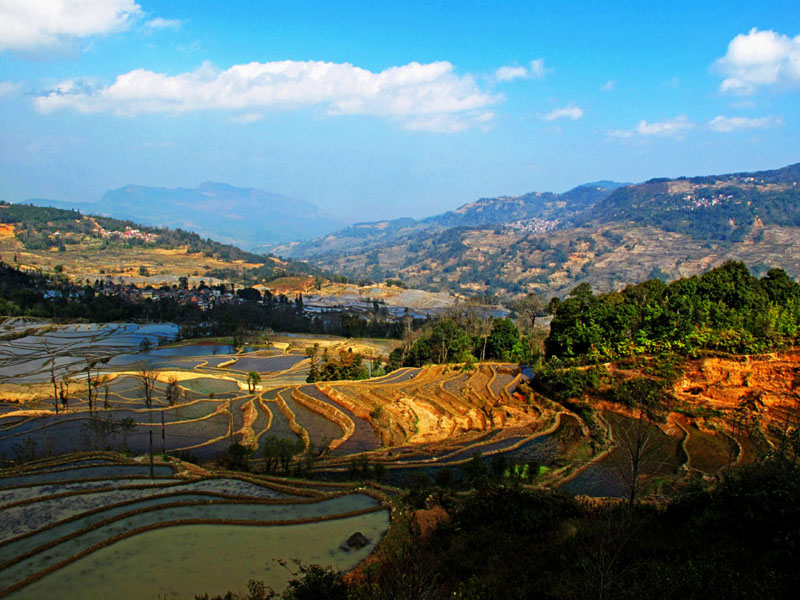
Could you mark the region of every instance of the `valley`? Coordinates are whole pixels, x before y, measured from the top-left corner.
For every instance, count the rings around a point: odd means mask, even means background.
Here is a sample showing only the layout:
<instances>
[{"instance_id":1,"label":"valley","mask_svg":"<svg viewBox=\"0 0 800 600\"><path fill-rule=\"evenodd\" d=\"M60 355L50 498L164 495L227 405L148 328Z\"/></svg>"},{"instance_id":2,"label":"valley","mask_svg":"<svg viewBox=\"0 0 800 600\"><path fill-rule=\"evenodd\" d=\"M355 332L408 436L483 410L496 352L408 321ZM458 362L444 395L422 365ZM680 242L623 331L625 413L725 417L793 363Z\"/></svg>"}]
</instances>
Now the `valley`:
<instances>
[{"instance_id":1,"label":"valley","mask_svg":"<svg viewBox=\"0 0 800 600\"><path fill-rule=\"evenodd\" d=\"M369 564L405 571L402 552L423 552L426 564L452 569L419 535L456 545L472 536L474 504L498 494L524 514L539 502L560 526L588 533L606 511L624 527L632 512L679 506L695 493L715 495L752 469L795 468L798 457L798 311L796 226L776 217L735 218L724 236L707 214L700 223L668 220L676 212L712 209L737 202L729 187L733 182L653 182L638 186L591 187L574 192L572 209L555 195L481 200L440 219L379 225L343 254L352 238L327 237L330 248L318 267L292 258L254 254L192 234L57 209L3 204L1 300L7 312L0 333L0 511L10 526L0 545L1 598L34 598L55 585L76 599L82 592L76 574L89 571L145 597L223 594L250 579L280 589L304 580L279 565L287 560L322 561L333 571L349 571L346 586L390 585ZM169 553L142 581L118 566L131 555L143 565L152 543ZM761 195L795 193L785 184L760 179L737 206L751 208ZM206 565L220 551L234 568L215 570ZM666 207L661 221L647 202ZM692 209L674 208L676 194ZM448 519L464 524L454 532Z\"/></svg>"}]
</instances>

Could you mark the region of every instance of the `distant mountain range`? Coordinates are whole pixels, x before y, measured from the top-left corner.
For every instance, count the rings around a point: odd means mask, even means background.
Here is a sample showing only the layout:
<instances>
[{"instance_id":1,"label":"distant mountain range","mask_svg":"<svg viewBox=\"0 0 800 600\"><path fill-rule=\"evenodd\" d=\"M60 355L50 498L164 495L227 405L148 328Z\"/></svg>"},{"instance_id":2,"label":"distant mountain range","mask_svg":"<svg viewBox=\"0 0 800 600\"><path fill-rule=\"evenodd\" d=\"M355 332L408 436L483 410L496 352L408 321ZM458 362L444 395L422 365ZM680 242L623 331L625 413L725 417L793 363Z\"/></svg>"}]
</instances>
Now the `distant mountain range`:
<instances>
[{"instance_id":1,"label":"distant mountain range","mask_svg":"<svg viewBox=\"0 0 800 600\"><path fill-rule=\"evenodd\" d=\"M194 189L129 186L108 192L99 202L77 204L34 199L33 204L75 208L85 213L106 215L159 226L178 227L243 247L300 260L355 279L400 279L410 286L429 290L507 296L533 292L561 296L583 281L604 292L653 277L671 279L700 273L729 259L744 260L756 275L775 265L783 268L793 277L800 278L800 163L776 170L695 177L661 178L634 185L600 180L559 194L534 192L515 197L482 198L445 213L420 220L409 218L362 223L341 228L342 222L306 202L253 189L244 189L218 183L206 183Z\"/></svg>"},{"instance_id":2,"label":"distant mountain range","mask_svg":"<svg viewBox=\"0 0 800 600\"><path fill-rule=\"evenodd\" d=\"M579 186L562 194L533 192L517 197L482 198L445 213L420 220L405 218L383 221L358 223L336 232L316 239L275 246L272 251L285 256L308 258L317 261L324 261L326 257L337 257L344 251L355 253L383 246L391 246L403 240L423 240L428 236L456 228L478 228L501 224L518 222L552 228L563 219L572 218L626 184L604 181Z\"/></svg>"},{"instance_id":3,"label":"distant mountain range","mask_svg":"<svg viewBox=\"0 0 800 600\"><path fill-rule=\"evenodd\" d=\"M400 278L411 286L439 290L507 295L535 292L547 295L563 294L583 280L605 292L652 277L670 279L702 272L729 259L743 260L757 273L778 265L797 278L800 274L800 163L772 171L652 180L634 185L603 181L579 186L562 194L531 193L516 197L483 198L449 212L422 220L404 219L357 224L316 239L272 247L274 253L300 259L349 276L373 279Z\"/></svg>"},{"instance_id":4,"label":"distant mountain range","mask_svg":"<svg viewBox=\"0 0 800 600\"><path fill-rule=\"evenodd\" d=\"M79 203L42 199L30 199L31 204L60 208L77 209L84 213L129 220L151 226L179 228L251 250L262 251L268 246L323 235L347 225L346 221L325 213L309 202L250 188L240 188L222 183L207 182L195 188L165 188L130 185L107 192L99 201Z\"/></svg>"}]
</instances>

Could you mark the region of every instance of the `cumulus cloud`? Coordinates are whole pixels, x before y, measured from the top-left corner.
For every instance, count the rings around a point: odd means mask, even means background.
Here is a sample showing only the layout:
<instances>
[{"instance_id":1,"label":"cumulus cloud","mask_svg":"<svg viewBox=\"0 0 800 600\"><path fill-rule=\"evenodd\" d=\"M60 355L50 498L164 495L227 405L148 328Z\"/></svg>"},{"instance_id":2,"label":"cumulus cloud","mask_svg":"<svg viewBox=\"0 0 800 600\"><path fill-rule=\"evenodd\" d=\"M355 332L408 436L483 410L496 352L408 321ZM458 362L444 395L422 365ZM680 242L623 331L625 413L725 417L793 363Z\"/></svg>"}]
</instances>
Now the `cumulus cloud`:
<instances>
[{"instance_id":1,"label":"cumulus cloud","mask_svg":"<svg viewBox=\"0 0 800 600\"><path fill-rule=\"evenodd\" d=\"M155 18L150 20L145 23L145 27L152 29L178 29L182 24L182 20L174 19Z\"/></svg>"},{"instance_id":2,"label":"cumulus cloud","mask_svg":"<svg viewBox=\"0 0 800 600\"><path fill-rule=\"evenodd\" d=\"M651 136L674 137L678 138L682 137L695 126L686 115L680 115L672 119L668 119L660 122L648 123L644 120L640 121L637 125L636 132L643 136Z\"/></svg>"},{"instance_id":3,"label":"cumulus cloud","mask_svg":"<svg viewBox=\"0 0 800 600\"><path fill-rule=\"evenodd\" d=\"M645 137L670 137L682 140L689 131L695 127L694 123L690 121L686 115L680 115L674 118L651 123L641 119L634 129L628 130L622 129L612 130L608 136L624 139L630 138L637 135Z\"/></svg>"},{"instance_id":4,"label":"cumulus cloud","mask_svg":"<svg viewBox=\"0 0 800 600\"><path fill-rule=\"evenodd\" d=\"M754 118L740 117L729 117L721 115L711 120L708 124L709 128L717 132L726 133L744 129L756 129L767 128L781 124L780 120L770 116Z\"/></svg>"},{"instance_id":5,"label":"cumulus cloud","mask_svg":"<svg viewBox=\"0 0 800 600\"><path fill-rule=\"evenodd\" d=\"M427 129L435 131L456 131L491 120L492 116L487 107L501 101L504 97L482 90L471 75L457 75L449 62L422 64L415 62L374 72L345 63L288 61L240 64L221 71L206 62L195 71L172 75L139 69L117 76L112 84L105 86L82 80L66 80L34 100L37 110L46 113L67 108L84 113L109 112L120 115L134 115L144 113L177 113L214 109L241 111L253 111L261 109L285 110L311 106L323 106L331 115L368 115L391 118L409 129Z\"/></svg>"},{"instance_id":6,"label":"cumulus cloud","mask_svg":"<svg viewBox=\"0 0 800 600\"><path fill-rule=\"evenodd\" d=\"M771 30L760 31L754 27L746 34L739 34L729 44L726 54L715 62L714 68L725 77L720 86L721 91L745 94L750 94L762 87L790 87L800 85L800 35L791 38Z\"/></svg>"},{"instance_id":7,"label":"cumulus cloud","mask_svg":"<svg viewBox=\"0 0 800 600\"><path fill-rule=\"evenodd\" d=\"M566 119L577 120L581 118L584 113L583 109L572 104L570 104L564 107L556 109L542 116L542 120L549 122L560 119Z\"/></svg>"},{"instance_id":8,"label":"cumulus cloud","mask_svg":"<svg viewBox=\"0 0 800 600\"><path fill-rule=\"evenodd\" d=\"M536 59L531 61L527 67L523 66L504 66L499 68L495 73L495 78L499 81L505 82L517 79L535 79L539 80L544 78L549 69L545 67L544 59Z\"/></svg>"},{"instance_id":9,"label":"cumulus cloud","mask_svg":"<svg viewBox=\"0 0 800 600\"><path fill-rule=\"evenodd\" d=\"M128 28L142 13L140 6L132 0L3 0L0 4L0 50L31 50L56 46L66 40L95 35L101 35Z\"/></svg>"}]
</instances>

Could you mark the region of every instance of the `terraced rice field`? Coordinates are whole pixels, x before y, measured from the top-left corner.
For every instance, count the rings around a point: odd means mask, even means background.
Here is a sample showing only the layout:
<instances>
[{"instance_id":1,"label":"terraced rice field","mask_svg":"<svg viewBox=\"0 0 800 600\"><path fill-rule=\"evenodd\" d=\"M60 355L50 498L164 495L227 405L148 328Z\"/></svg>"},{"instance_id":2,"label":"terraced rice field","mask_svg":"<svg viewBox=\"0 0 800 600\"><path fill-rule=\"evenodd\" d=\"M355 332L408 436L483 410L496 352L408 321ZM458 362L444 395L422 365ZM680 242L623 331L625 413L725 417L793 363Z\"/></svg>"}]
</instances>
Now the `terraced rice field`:
<instances>
[{"instance_id":1,"label":"terraced rice field","mask_svg":"<svg viewBox=\"0 0 800 600\"><path fill-rule=\"evenodd\" d=\"M590 431L580 416L549 400L515 392L523 379L517 364L481 364L467 371L453 365L406 368L366 381L305 383L310 362L303 353L255 347L237 350L224 344L203 342L159 347L147 352L137 351L142 339L156 344L174 334L174 327L123 324L58 326L38 321L10 320L0 334L5 340L0 356L0 467L77 451L108 450L140 455L147 453L152 431L154 451L201 462L214 461L225 454L233 441L253 447L252 468L263 471L265 449L271 437L302 442L296 463L310 464L318 477L346 478L353 457L363 455L374 464L383 464L390 483L414 476L414 470L434 474L438 468L457 468L478 452L489 457L500 453L517 462L536 461L563 477L573 476L563 487L580 494L619 495L623 490L611 467L619 453L595 459L609 448L606 440L590 438ZM686 458L680 458L676 443L690 455L689 468L712 475L728 460L729 441L688 424L686 440L668 439L669 450L651 476L673 475ZM143 364L158 375L149 407L143 390L140 369ZM56 413L52 377L58 385L68 382L68 408L61 403ZM92 376L98 383L91 411L88 400L86 366L93 364ZM309 345L302 336L285 336L287 349ZM611 433L623 427L623 418L609 413ZM254 390L247 380L251 370L261 375ZM47 486L26 474L30 489ZM178 398L168 398L170 381L177 386ZM347 339L324 342L347 344ZM86 481L78 489L92 489Z\"/></svg>"},{"instance_id":2,"label":"terraced rice field","mask_svg":"<svg viewBox=\"0 0 800 600\"><path fill-rule=\"evenodd\" d=\"M286 584L290 573L280 570L264 571L271 558L293 558L327 564L339 569L351 568L370 553L389 527L389 513L379 498L361 493L326 492L307 487L294 489L259 480L219 476L193 476L180 465L157 465L156 479L142 478L148 467L109 453L42 461L0 473L0 517L5 525L0 536L0 597L19 598L105 598L121 594L126 598L193 598L195 593L221 594L230 589L240 591L249 578L263 579L278 589ZM361 531L371 542L359 550L339 548L354 531Z\"/></svg>"},{"instance_id":3,"label":"terraced rice field","mask_svg":"<svg viewBox=\"0 0 800 600\"><path fill-rule=\"evenodd\" d=\"M193 474L180 463L156 465L156 479L149 479L149 467L110 453L94 453L38 461L0 473L0 517L5 525L0 535L0 598L107 598L124 591L124 598L193 598L195 593L221 594L228 590L241 590L249 579L261 579L280 590L291 575L282 569L264 571L271 559L298 559L349 569L368 555L389 528L389 512L380 497L358 492L332 491L307 485L293 488L250 477ZM360 531L371 541L362 549L341 548L353 532Z\"/></svg>"},{"instance_id":4,"label":"terraced rice field","mask_svg":"<svg viewBox=\"0 0 800 600\"><path fill-rule=\"evenodd\" d=\"M303 355L251 347L237 353L225 345L200 343L161 347L138 354L133 343L145 338L134 326L123 325L109 331L95 327L75 327L64 330L40 324L11 343L10 362L1 364L39 383L12 389L26 394L17 412L12 405L0 405L0 458L11 462L81 450L114 450L142 454L147 451L152 430L155 450L207 462L224 453L233 441L251 445L259 454L269 436L303 441L307 452L329 450L318 471L340 470L353 454L369 453L374 460L392 463L391 456L403 456L407 464L443 457L469 458L484 440L501 431L510 430L482 451L488 453L515 448L545 422L540 411L508 401L506 386L515 379L509 367L483 366L465 374L451 368L402 369L367 382L340 382L305 384L309 360ZM55 361L65 358L62 348L70 350L72 362L58 364L57 384L65 373L71 378L68 410L55 415L51 376ZM89 408L85 369L87 362L99 357L95 349L103 347L102 364L94 364L100 383L92 412ZM139 371L141 362L159 374L148 409ZM176 381L181 395L174 407L167 398L168 381ZM262 378L254 391L246 381L249 371L259 372ZM16 357L24 356L31 369L22 373ZM113 342L115 334L121 337L119 345ZM303 340L290 338L296 347Z\"/></svg>"},{"instance_id":5,"label":"terraced rice field","mask_svg":"<svg viewBox=\"0 0 800 600\"><path fill-rule=\"evenodd\" d=\"M562 485L562 489L578 494L624 497L629 493L631 477L630 459L634 441L626 444L625 439L634 439L639 426L635 419L605 410L604 417L611 427L614 438L620 442L608 454L581 471L573 478ZM646 425L649 435L646 442L648 450L641 460L640 467L644 476L643 486L660 476L673 475L687 460L681 445L682 438L677 435L669 436L654 425Z\"/></svg>"},{"instance_id":6,"label":"terraced rice field","mask_svg":"<svg viewBox=\"0 0 800 600\"><path fill-rule=\"evenodd\" d=\"M688 435L684 444L685 450L690 458L689 466L705 473L712 474L726 466L732 461L736 459L736 452L732 451L731 442L728 438L701 430L697 426L689 424L684 427Z\"/></svg>"}]
</instances>

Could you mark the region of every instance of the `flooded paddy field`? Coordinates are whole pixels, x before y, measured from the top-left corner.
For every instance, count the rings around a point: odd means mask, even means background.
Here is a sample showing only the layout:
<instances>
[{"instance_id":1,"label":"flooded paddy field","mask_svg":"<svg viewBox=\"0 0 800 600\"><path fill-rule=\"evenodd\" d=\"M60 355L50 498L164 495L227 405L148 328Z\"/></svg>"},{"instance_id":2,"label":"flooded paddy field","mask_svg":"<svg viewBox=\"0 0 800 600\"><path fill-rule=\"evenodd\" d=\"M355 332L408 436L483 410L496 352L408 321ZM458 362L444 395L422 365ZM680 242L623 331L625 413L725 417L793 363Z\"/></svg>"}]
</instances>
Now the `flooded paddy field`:
<instances>
[{"instance_id":1,"label":"flooded paddy field","mask_svg":"<svg viewBox=\"0 0 800 600\"><path fill-rule=\"evenodd\" d=\"M0 598L38 598L58 592L58 598L106 598L125 588L125 597L147 599L160 597L193 598L196 592L220 593L241 587L251 578L265 579L280 590L291 576L286 571L264 572L271 558L287 560L297 558L344 569L353 567L370 553L389 528L389 511L378 497L363 493L327 492L300 486L296 490L254 478L192 476L185 472L182 478L171 477L180 463L155 465L155 479L139 477L150 466L133 463L119 455L105 453L52 459L0 472L5 489L0 489L0 515L5 525L0 541ZM356 530L367 536L369 543L358 550L342 546ZM144 556L153 557L153 544L157 544L158 568L151 571ZM208 576L209 564L220 566ZM134 564L136 569L119 567Z\"/></svg>"},{"instance_id":2,"label":"flooded paddy field","mask_svg":"<svg viewBox=\"0 0 800 600\"><path fill-rule=\"evenodd\" d=\"M302 355L285 355L283 356L266 357L252 356L244 356L237 359L235 363L227 367L232 370L247 372L254 371L261 373L268 372L277 372L286 371L302 361L308 358Z\"/></svg>"},{"instance_id":3,"label":"flooded paddy field","mask_svg":"<svg viewBox=\"0 0 800 600\"><path fill-rule=\"evenodd\" d=\"M684 445L686 451L690 458L690 466L702 472L712 474L727 466L736 459L736 453L729 438L701 430L695 425L689 425L685 426L688 435Z\"/></svg>"},{"instance_id":4,"label":"flooded paddy field","mask_svg":"<svg viewBox=\"0 0 800 600\"><path fill-rule=\"evenodd\" d=\"M8 596L15 600L39 598L55 589L59 590L59 597L65 599L106 598L113 590L126 589L130 598L192 598L198 593L222 594L231 589L243 592L244 582L256 578L277 589L282 589L292 577L289 572L275 565L272 560L289 556L297 558L307 564L324 564L343 571L353 567L373 551L374 542L358 550L344 551L338 547L355 531L360 531L370 539L379 539L389 526L388 510L360 516L308 524L276 525L266 528L241 525L184 525L144 532L101 549ZM86 576L103 583L96 596L87 595ZM138 565L136 570L123 568L131 564ZM136 573L147 572L146 579ZM152 551L154 547L160 548L158 554Z\"/></svg>"},{"instance_id":5,"label":"flooded paddy field","mask_svg":"<svg viewBox=\"0 0 800 600\"><path fill-rule=\"evenodd\" d=\"M395 348L395 341L343 339L332 336L276 335L274 347L248 346L238 349L216 339L157 346L173 340L177 330L172 325L106 324L54 325L46 322L9 320L4 330L9 338L0 353L0 466L8 466L39 458L80 451L109 450L142 456L149 451L151 431L154 452L176 455L199 462L222 461L234 441L251 446L255 463L262 459L268 437L309 443L295 458L303 460L311 451L322 454L317 476L340 479L351 458L365 453L372 463L384 463L390 482L405 480L417 471L429 473L467 461L477 452L488 458L501 453L510 463L534 462L565 473L579 472L564 484L564 489L590 495L620 494L613 483L615 453L595 461L604 443L588 438L588 430L577 415L565 417L555 427L557 407L532 405L530 399L509 396L521 380L518 364L484 364L464 373L452 367L404 368L369 381L305 384L309 363L303 349L315 342L330 352L367 349L373 352ZM729 443L708 431L692 428L683 446L693 458L690 467L711 474L728 460ZM674 457L678 441L671 439L655 476L672 475L684 461ZM142 378L143 369L155 375L147 398ZM90 408L86 370L90 364L94 398ZM623 428L624 422L609 415L611 430ZM255 388L247 382L249 372L261 374Z\"/></svg>"},{"instance_id":6,"label":"flooded paddy field","mask_svg":"<svg viewBox=\"0 0 800 600\"><path fill-rule=\"evenodd\" d=\"M639 467L644 475L643 487L657 478L674 475L680 467L686 463L687 458L682 448L680 437L668 435L653 424L641 423L631 417L606 411L602 414L611 427L614 438L618 443L607 455L591 464L561 486L564 490L572 493L593 496L624 497L629 493L631 484L631 457L637 444L644 445L646 451L640 455Z\"/></svg>"}]
</instances>

